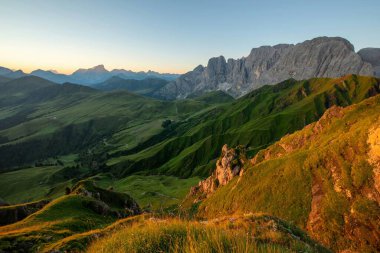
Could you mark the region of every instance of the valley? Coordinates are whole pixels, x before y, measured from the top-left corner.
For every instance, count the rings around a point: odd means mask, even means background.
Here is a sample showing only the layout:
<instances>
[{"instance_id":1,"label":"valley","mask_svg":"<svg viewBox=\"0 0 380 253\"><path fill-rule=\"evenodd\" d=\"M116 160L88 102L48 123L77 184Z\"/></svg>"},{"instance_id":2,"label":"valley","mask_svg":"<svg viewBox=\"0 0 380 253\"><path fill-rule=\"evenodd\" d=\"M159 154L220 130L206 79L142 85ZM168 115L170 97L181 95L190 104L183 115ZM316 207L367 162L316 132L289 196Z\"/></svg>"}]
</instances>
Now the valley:
<instances>
[{"instance_id":1,"label":"valley","mask_svg":"<svg viewBox=\"0 0 380 253\"><path fill-rule=\"evenodd\" d=\"M223 56L210 59L206 67L200 66L182 75L153 72L136 72L119 69L109 71L102 65L87 69L80 69L69 75L36 69L29 74L0 67L0 252L267 252L380 252L380 129L380 82L376 49L370 48L355 52L351 43L339 37L321 37L300 43L254 48L248 57L225 60Z\"/></svg>"}]
</instances>

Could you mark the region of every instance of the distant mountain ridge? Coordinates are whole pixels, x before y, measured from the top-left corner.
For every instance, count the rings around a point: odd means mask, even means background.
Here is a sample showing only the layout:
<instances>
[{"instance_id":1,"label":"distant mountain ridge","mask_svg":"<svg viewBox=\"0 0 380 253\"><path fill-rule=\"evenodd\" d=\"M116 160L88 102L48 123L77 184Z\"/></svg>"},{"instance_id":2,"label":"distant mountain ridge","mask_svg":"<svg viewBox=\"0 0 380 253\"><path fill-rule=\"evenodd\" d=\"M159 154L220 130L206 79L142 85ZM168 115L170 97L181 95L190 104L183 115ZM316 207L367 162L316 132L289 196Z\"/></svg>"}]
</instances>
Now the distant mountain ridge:
<instances>
[{"instance_id":1,"label":"distant mountain ridge","mask_svg":"<svg viewBox=\"0 0 380 253\"><path fill-rule=\"evenodd\" d=\"M14 71L10 69L4 67L0 67L0 76L10 78L18 78L22 77L26 75L22 70L18 70Z\"/></svg>"},{"instance_id":2,"label":"distant mountain ridge","mask_svg":"<svg viewBox=\"0 0 380 253\"><path fill-rule=\"evenodd\" d=\"M357 74L367 76L380 75L380 70L377 64L380 60L380 53L373 57L373 52L380 49L373 49L356 53L353 46L348 40L338 37L320 37L314 39L305 41L296 45L290 44L281 44L274 46L264 46L257 48L253 48L248 56L237 59L226 59L222 56L211 58L206 67L200 65L193 70L182 75L177 79L169 83L164 87L158 91L155 95L166 99L174 99L185 98L194 92L198 93L207 91L222 90L235 97L239 97L266 84L274 84L292 78L299 80L303 80L315 77L340 77L349 74Z\"/></svg>"},{"instance_id":3,"label":"distant mountain ridge","mask_svg":"<svg viewBox=\"0 0 380 253\"><path fill-rule=\"evenodd\" d=\"M48 71L39 69L33 71L29 74L35 76L60 84L68 82L91 86L105 81L115 76L125 79L130 79L141 80L149 78L158 78L163 79L169 81L176 79L179 75L178 74L164 73L155 72L150 70L146 72L142 71L138 72L134 72L130 70L116 69L109 71L103 65L99 65L92 68L86 69L79 69L70 75L62 74L56 73L58 72L48 70ZM23 77L28 75L21 70L14 71L10 69L4 67L0 67L0 76L11 78L18 78Z\"/></svg>"},{"instance_id":4,"label":"distant mountain ridge","mask_svg":"<svg viewBox=\"0 0 380 253\"><path fill-rule=\"evenodd\" d=\"M380 77L380 48L364 48L356 53L353 46L348 40L338 37L320 37L297 44L280 44L273 46L264 46L257 48L253 48L248 56L237 59L226 59L222 56L210 58L206 67L199 65L193 70L182 75L149 71L134 72L129 70L119 69L107 70L102 64L88 69L79 69L70 75L60 74L53 71L35 70L31 74L59 84L67 82L90 86L105 82L113 77L125 79L141 80L151 78L163 79L169 82L152 93L152 97L164 99L182 99L196 94L200 94L212 91L221 90L236 98L244 95L255 89L267 84L275 84L291 78L298 80L304 80L316 77L326 77L335 78L350 74L356 74L366 76L375 76ZM28 75L21 70L14 71L0 66L0 76L8 78L18 78Z\"/></svg>"},{"instance_id":5,"label":"distant mountain ridge","mask_svg":"<svg viewBox=\"0 0 380 253\"><path fill-rule=\"evenodd\" d=\"M148 78L140 80L134 79L124 79L118 76L114 76L105 81L94 85L91 87L101 90L106 91L121 90L125 90L134 93L147 96L151 96L152 93L161 88L169 81L159 78Z\"/></svg>"}]
</instances>

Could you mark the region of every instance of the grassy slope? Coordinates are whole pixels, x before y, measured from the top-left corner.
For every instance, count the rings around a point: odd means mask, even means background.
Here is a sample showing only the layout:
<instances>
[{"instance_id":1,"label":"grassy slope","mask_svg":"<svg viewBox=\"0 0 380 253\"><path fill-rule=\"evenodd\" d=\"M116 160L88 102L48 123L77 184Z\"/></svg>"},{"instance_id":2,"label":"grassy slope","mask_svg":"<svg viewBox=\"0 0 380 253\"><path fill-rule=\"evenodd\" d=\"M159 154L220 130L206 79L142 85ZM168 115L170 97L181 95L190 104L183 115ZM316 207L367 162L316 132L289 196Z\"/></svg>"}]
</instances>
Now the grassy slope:
<instances>
[{"instance_id":1,"label":"grassy slope","mask_svg":"<svg viewBox=\"0 0 380 253\"><path fill-rule=\"evenodd\" d=\"M44 199L46 200L35 201L37 202L32 202L16 205L14 205L0 206L0 226L2 226L15 223L25 218L35 212L39 210L49 203L49 200Z\"/></svg>"},{"instance_id":2,"label":"grassy slope","mask_svg":"<svg viewBox=\"0 0 380 253\"><path fill-rule=\"evenodd\" d=\"M247 145L252 155L276 141L286 134L293 132L318 119L326 109L335 104L345 106L362 101L362 100L379 92L379 79L368 77L362 77L351 75L340 79L318 78L302 81L289 80L275 86L265 86L231 103L216 107L203 113L197 114L176 125L173 134L161 141L127 154L113 157L108 162L113 172L125 175L141 170L148 170L161 173L186 177L193 175L208 176L212 167L212 160L216 158L222 145L226 143L230 146L241 144Z\"/></svg>"},{"instance_id":3,"label":"grassy slope","mask_svg":"<svg viewBox=\"0 0 380 253\"><path fill-rule=\"evenodd\" d=\"M298 82L290 80L275 86L266 86L234 102L225 105L211 106L207 102L211 96L207 94L197 100L165 102L140 97L126 92L102 93L87 90L81 93L76 92L55 96L46 102L27 104L34 110L25 116L21 123L10 126L0 132L1 138L5 140L0 147L0 153L4 154L3 168L18 162L5 154L21 153L25 159L29 161L36 157L67 153L71 150L77 152L85 147L102 144L103 139L106 139L101 151L111 154L109 163L113 172L124 175L143 170L147 170L184 177L192 175L208 176L210 165L209 161L215 158L224 142L230 145L247 144L253 153L277 140L285 134L301 128L305 125L319 118L325 109L334 104L346 105L360 101L374 92L378 92L378 79L366 77L349 76L343 79L314 79ZM3 117L8 120L13 115L24 111L10 107L2 110ZM177 121L170 130L164 131L159 123L168 118ZM31 146L39 147L34 155L26 152ZM225 100L224 96L216 94L217 100L211 99L212 103ZM53 141L62 145L49 145ZM6 145L20 143L15 147Z\"/></svg>"},{"instance_id":4,"label":"grassy slope","mask_svg":"<svg viewBox=\"0 0 380 253\"><path fill-rule=\"evenodd\" d=\"M52 175L61 169L61 168L54 166L47 167L40 167L30 168L22 170L13 171L1 174L0 179L0 197L7 201L9 203L14 204L22 202L26 202L41 199L47 196L50 190L49 184L49 180ZM57 195L50 197L59 197ZM60 195L64 194L63 190Z\"/></svg>"},{"instance_id":5,"label":"grassy slope","mask_svg":"<svg viewBox=\"0 0 380 253\"><path fill-rule=\"evenodd\" d=\"M118 92L102 93L86 87L68 84L64 85L57 85L35 77L29 77L18 80L0 87L2 91L12 98L4 102L0 110L0 164L3 170L26 164L28 168L1 174L0 179L4 184L0 185L0 197L11 203L18 203L36 200L47 197L57 197L61 195L65 187L73 184L72 180L67 174L83 175L89 168L82 168L77 173L69 172L74 169L66 169L62 167L76 165L73 158L66 162L62 155L76 153L84 149L96 147L99 152L111 154L130 149L164 131L161 125L164 120L169 119L176 121L185 120L189 115L201 113L213 107L213 103L221 103L229 100L220 93L210 101L210 97L205 95L199 99L168 102L149 99L126 92ZM116 183L109 181L107 187L115 184L115 188L134 194L143 205L151 202L155 208L160 203L166 206L176 203L184 196L186 190L175 192L180 184L184 183L186 187L195 183L197 179L182 180L178 181L172 177L149 177L146 181L138 180L142 185L133 184L134 188L127 186L133 177L128 180L120 180ZM31 167L36 160L56 160L51 158L57 155L64 162L64 166L46 167ZM162 185L158 189L152 189L153 185ZM146 191L139 190L146 187ZM22 88L23 92L18 91Z\"/></svg>"},{"instance_id":6,"label":"grassy slope","mask_svg":"<svg viewBox=\"0 0 380 253\"><path fill-rule=\"evenodd\" d=\"M12 171L6 172L0 174L0 197L10 204L14 204L40 200L48 198L51 199L62 196L65 192L65 188L73 186L80 178L84 174L87 172L85 168L81 168L69 167L76 164L74 160L78 157L73 154L65 156L58 157L58 160L62 161L63 165L45 165L37 167L29 167ZM50 159L45 162L51 163L55 163L57 159Z\"/></svg>"},{"instance_id":7,"label":"grassy slope","mask_svg":"<svg viewBox=\"0 0 380 253\"><path fill-rule=\"evenodd\" d=\"M251 215L243 217L222 217L222 218L205 222L185 221L173 219L152 219L133 223L126 227L117 229L104 237L96 241L88 248L87 252L203 252L297 252L329 252L329 251L311 240L307 235L297 228L283 221L276 218L264 215Z\"/></svg>"},{"instance_id":8,"label":"grassy slope","mask_svg":"<svg viewBox=\"0 0 380 253\"><path fill-rule=\"evenodd\" d=\"M187 193L189 188L197 183L200 179L196 177L193 178L183 179L171 176L159 175L132 175L121 179L115 178L107 174L100 174L91 178L96 181L99 186L106 188L112 187L116 191L126 193L130 195L143 207L150 207L153 209L167 208L179 204ZM11 204L40 200L46 198L56 198L62 196L66 187L71 187L77 180L62 177L65 173L63 168L59 166L48 166L46 167L36 167L2 173L0 179L0 198Z\"/></svg>"},{"instance_id":9,"label":"grassy slope","mask_svg":"<svg viewBox=\"0 0 380 253\"><path fill-rule=\"evenodd\" d=\"M128 195L120 193L107 191L92 185L90 182L81 182L72 189L74 193L60 197L51 202L40 210L21 221L10 225L0 227L0 250L9 251L15 250L29 252L41 252L49 245L65 238L79 233L83 233L89 230L103 228L109 225L117 219L114 215L98 212L91 206L102 201L108 205L113 210L124 211L124 205L129 205L132 200ZM85 189L90 192L100 192L100 200L80 194L80 189Z\"/></svg>"},{"instance_id":10,"label":"grassy slope","mask_svg":"<svg viewBox=\"0 0 380 253\"><path fill-rule=\"evenodd\" d=\"M112 170L120 175L127 172L151 170L157 172L187 177L192 174L206 175L211 167L207 167L213 157L219 152L220 146L226 142L231 145L238 143L247 144L253 154L261 147L265 147L286 133L291 132L320 117L327 108L334 104L347 105L358 102L379 91L379 79L349 76L342 79L316 79L300 82L288 81L276 86L267 86L231 104L216 106L193 100L179 101L172 103L146 99L126 93L92 94L84 94L79 103L65 101L62 97L58 96L51 100L38 104L38 110L32 112L32 118L27 117L26 127L21 124L3 130L18 136L14 141L25 145L25 141L48 136L49 131L55 132L66 124L84 123L99 116L100 121L92 121L96 132L103 131L107 137L103 150L112 153L116 149L125 151L125 138L135 135L139 125L155 121L156 129L132 145L138 148L141 141L148 140L162 130L158 122L162 119L170 118L178 120L173 129L172 136L131 155L111 158ZM260 175L254 170L250 170L243 176L251 180L238 182L245 187L232 189L227 186L216 192L213 204L208 206L206 201L200 208L202 215L211 216L224 212L266 211L287 219L305 228L310 207L311 195L310 191L314 174L309 173L302 162L309 158L307 149L270 162L263 162L255 166ZM72 195L59 198L47 207L19 223L1 228L0 233L7 240L1 240L2 246L7 247L22 241L26 247L30 247L30 239L44 242L59 240L68 236L108 225L113 219L103 219L80 204L88 197ZM99 176L99 183L139 195L142 203L153 201L141 194L152 191L175 197L174 193L181 183L189 186L194 183L192 178L180 182L171 177L151 176L140 174L122 179L118 178L114 179ZM336 248L347 243L328 236L337 231L342 220L342 214L348 210L348 205L332 191L327 200L326 217L331 218L335 221L326 227L326 238L320 239ZM47 185L37 186L41 175L54 174L54 168L41 168L33 171L23 170L2 174L15 181L26 173L31 173L31 189L37 187L34 192L45 192ZM376 217L377 210L373 203L360 199L351 207L356 208L360 222L368 222L359 217ZM370 181L366 180L369 174L362 174L360 164L353 169L353 178L347 180L361 187ZM10 107L0 111L7 117L14 114ZM25 193L28 187L18 183ZM165 198L158 194L157 203ZM122 132L116 141L113 137ZM35 128L42 123L43 129ZM331 241L337 241L338 246L332 244ZM335 149L326 151L328 155ZM63 122L50 124L57 120ZM195 170L189 169L195 164ZM57 224L51 221L57 218ZM251 182L258 182L253 187ZM170 205L176 202L167 201ZM86 127L83 132L88 133Z\"/></svg>"},{"instance_id":11,"label":"grassy slope","mask_svg":"<svg viewBox=\"0 0 380 253\"><path fill-rule=\"evenodd\" d=\"M0 167L5 168L23 165L22 160L26 165L36 159L46 158L56 155L61 155L82 150L95 145L100 145L105 138L103 151L112 153L118 150L130 149L153 136L163 131L161 124L163 120L168 119L177 121L186 119L189 114L207 109L212 104L202 101L190 100L170 102L160 101L143 97L126 92L118 92L104 93L82 86L68 84L64 85L57 85L35 77L28 77L0 85L0 89L4 95L0 112L0 153L2 157L0 161ZM28 152L33 145L34 153Z\"/></svg>"},{"instance_id":12,"label":"grassy slope","mask_svg":"<svg viewBox=\"0 0 380 253\"><path fill-rule=\"evenodd\" d=\"M23 220L14 224L0 227L0 246L2 250L16 249L20 250L23 248L28 251L41 251L40 245L44 244L48 244L65 237L92 229L104 227L114 221L116 218L108 217L104 217L83 206L82 202L90 200L90 198L76 195L69 195L57 199L46 206L42 209Z\"/></svg>"},{"instance_id":13,"label":"grassy slope","mask_svg":"<svg viewBox=\"0 0 380 253\"><path fill-rule=\"evenodd\" d=\"M380 235L380 230L378 225L380 221L380 199L378 190L374 186L374 180L379 180L375 173L376 165L369 163L371 151L368 142L369 131L373 128L378 128L380 124L380 96L376 96L342 110L335 108L331 109L318 123L313 123L302 130L284 137L277 143L259 152L253 160L254 166L248 169L240 180L236 178L226 186L221 188L199 206L198 215L208 217L213 217L223 214L255 212L265 212L280 217L309 230L313 237L335 250L349 249L362 252L374 252L380 247L378 239Z\"/></svg>"},{"instance_id":14,"label":"grassy slope","mask_svg":"<svg viewBox=\"0 0 380 253\"><path fill-rule=\"evenodd\" d=\"M200 179L196 177L185 179L181 179L172 176L158 175L133 175L121 179L113 178L108 175L100 175L93 178L99 186L108 187L113 187L116 191L128 193L130 195L143 207L150 207L153 209L158 210L164 208L172 207L180 203L187 193L190 187L198 183Z\"/></svg>"},{"instance_id":15,"label":"grassy slope","mask_svg":"<svg viewBox=\"0 0 380 253\"><path fill-rule=\"evenodd\" d=\"M266 86L236 101L218 104L229 100L222 93L208 94L189 100L166 102L149 99L124 92L103 93L70 85L57 93L55 85L54 92L43 89L37 92L43 101L26 101L26 105L34 109L19 123L0 131L0 138L9 138L5 143L21 143L15 147L0 150L1 157L7 162L13 159L17 162L20 157L31 160L42 157L47 158L58 152L62 154L77 152L88 147L97 147L98 154L108 153L110 157L107 163L116 179L106 181L105 187L113 185L119 189L130 193L144 205L150 202L155 206L168 195L174 201L163 201L169 205L177 201L173 198L181 198L182 194L174 194L177 183L165 184L168 178L152 177L133 188L124 186L131 181L123 178L137 172L172 175L183 178L208 175L212 169L221 146L226 143L232 145L239 143L248 145L251 154L279 139L285 134L301 128L306 124L319 118L326 108L334 104L346 105L360 101L366 97L378 92L379 79L367 77L348 76L341 79L314 79L298 82L290 80L276 86ZM25 170L15 172L13 179L8 176L13 174L4 174L4 180L13 180L17 183L17 178L30 178L32 193L29 199L25 184L14 184L18 193L6 191L0 196L13 203L40 199L46 196L46 191L53 190L48 195L55 196L64 186L73 184L70 180L42 182ZM0 110L0 117L8 119L19 112L24 110L17 107L5 107ZM171 119L175 121L168 129L163 129L161 124L164 119ZM187 187L196 181L190 178L186 183ZM152 189L156 185L166 185L161 189ZM52 94L49 99L40 94ZM133 190L145 187L146 191ZM39 173L37 168L30 173Z\"/></svg>"}]
</instances>

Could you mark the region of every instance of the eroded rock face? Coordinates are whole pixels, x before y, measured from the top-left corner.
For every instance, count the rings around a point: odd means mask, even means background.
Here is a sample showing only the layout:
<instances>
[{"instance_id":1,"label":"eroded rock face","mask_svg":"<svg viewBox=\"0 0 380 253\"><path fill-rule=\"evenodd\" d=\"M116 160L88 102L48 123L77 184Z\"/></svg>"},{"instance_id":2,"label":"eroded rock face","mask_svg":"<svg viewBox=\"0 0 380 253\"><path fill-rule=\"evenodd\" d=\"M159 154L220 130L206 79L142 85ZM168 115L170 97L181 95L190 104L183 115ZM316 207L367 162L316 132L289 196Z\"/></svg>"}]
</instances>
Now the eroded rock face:
<instances>
[{"instance_id":1,"label":"eroded rock face","mask_svg":"<svg viewBox=\"0 0 380 253\"><path fill-rule=\"evenodd\" d=\"M372 194L372 195L380 205L380 117L379 119L373 128L372 127L369 131L367 143L369 147L368 158L368 162L373 166L373 170L374 186L377 192L377 194Z\"/></svg>"},{"instance_id":2,"label":"eroded rock face","mask_svg":"<svg viewBox=\"0 0 380 253\"><path fill-rule=\"evenodd\" d=\"M375 76L380 77L380 48L363 48L365 49L361 49L358 53L362 58L364 61L370 63L373 67L375 72Z\"/></svg>"},{"instance_id":3,"label":"eroded rock face","mask_svg":"<svg viewBox=\"0 0 380 253\"><path fill-rule=\"evenodd\" d=\"M366 107L361 115L372 119L365 124L360 123L361 117L349 117L352 110L357 110L355 105L345 108L334 106L327 110L318 121L307 126L302 130L290 135L285 136L278 142L266 149L259 152L250 162L253 166L268 160L285 157L298 152L306 152L307 154L302 166L311 173L311 195L310 210L306 224L307 231L317 240L336 249L344 249L339 252L377 252L380 248L380 232L379 228L380 220L379 212L380 202L380 119L377 111L372 111L371 116L365 114ZM379 105L379 100L375 98L366 103L369 108Z\"/></svg>"},{"instance_id":4,"label":"eroded rock face","mask_svg":"<svg viewBox=\"0 0 380 253\"><path fill-rule=\"evenodd\" d=\"M291 78L302 80L317 77L338 77L350 74L355 74L371 76L375 74L374 67L371 60L365 61L359 54L355 53L353 45L348 41L342 38L320 37L297 44L281 44L274 46L265 46L253 49L249 55L240 59L228 59L227 62L223 56L212 58L208 62L207 67L199 66L193 70L181 76L174 81L169 83L155 93L156 96L168 99L184 98L194 92L198 93L217 90L222 90L235 97L239 97L266 84L275 84ZM370 58L363 56L366 59Z\"/></svg>"},{"instance_id":5,"label":"eroded rock face","mask_svg":"<svg viewBox=\"0 0 380 253\"><path fill-rule=\"evenodd\" d=\"M251 159L250 160L251 165L253 166L261 162L271 159L282 157L288 154L298 150L310 144L314 139L318 138L318 135L331 124L333 120L341 118L344 116L344 108L339 106L334 105L330 108L324 112L322 116L317 122L307 125L301 133L301 131L294 135L286 135L278 142L272 145L272 148L262 150Z\"/></svg>"},{"instance_id":6,"label":"eroded rock face","mask_svg":"<svg viewBox=\"0 0 380 253\"><path fill-rule=\"evenodd\" d=\"M110 215L114 216L118 218L122 218L127 217L131 215L136 215L141 213L141 209L135 200L127 194L115 192L98 187L91 181L83 181L75 185L71 191L71 194L81 195L89 198L85 205L97 213L103 215Z\"/></svg>"},{"instance_id":7,"label":"eroded rock face","mask_svg":"<svg viewBox=\"0 0 380 253\"><path fill-rule=\"evenodd\" d=\"M245 153L245 148L240 146L236 148L229 148L226 143L222 148L221 156L216 163L216 168L212 175L204 180L200 181L198 185L190 189L189 197L193 196L195 198L194 202L197 202L215 192L218 187L223 186L230 182L234 177L243 175L244 171L243 167L247 159Z\"/></svg>"},{"instance_id":8,"label":"eroded rock face","mask_svg":"<svg viewBox=\"0 0 380 253\"><path fill-rule=\"evenodd\" d=\"M41 209L47 204L49 203L49 200L42 200L40 201L22 204L11 206L4 206L0 208L0 226L11 224L21 220L34 213Z\"/></svg>"}]
</instances>

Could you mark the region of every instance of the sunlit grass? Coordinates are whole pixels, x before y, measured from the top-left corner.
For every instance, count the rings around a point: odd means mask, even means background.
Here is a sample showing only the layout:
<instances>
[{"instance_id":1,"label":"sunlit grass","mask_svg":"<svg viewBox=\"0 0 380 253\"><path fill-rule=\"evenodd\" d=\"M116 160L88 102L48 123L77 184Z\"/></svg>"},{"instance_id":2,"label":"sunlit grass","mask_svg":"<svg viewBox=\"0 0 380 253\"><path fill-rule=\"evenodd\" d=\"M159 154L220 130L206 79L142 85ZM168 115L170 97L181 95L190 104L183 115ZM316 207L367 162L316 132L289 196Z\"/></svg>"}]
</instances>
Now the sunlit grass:
<instances>
[{"instance_id":1,"label":"sunlit grass","mask_svg":"<svg viewBox=\"0 0 380 253\"><path fill-rule=\"evenodd\" d=\"M314 248L308 239L302 238L297 240L292 237L292 231L288 232L283 228L281 223L266 216L259 215L250 217L225 218L206 222L186 221L175 219L158 219L152 218L143 222L136 223L118 230L94 242L86 251L90 253L101 253L114 252L119 253L126 252L130 253L151 252L170 252L175 253L180 252L189 253L226 252L267 252L271 253L284 252L329 252L320 246Z\"/></svg>"}]
</instances>

